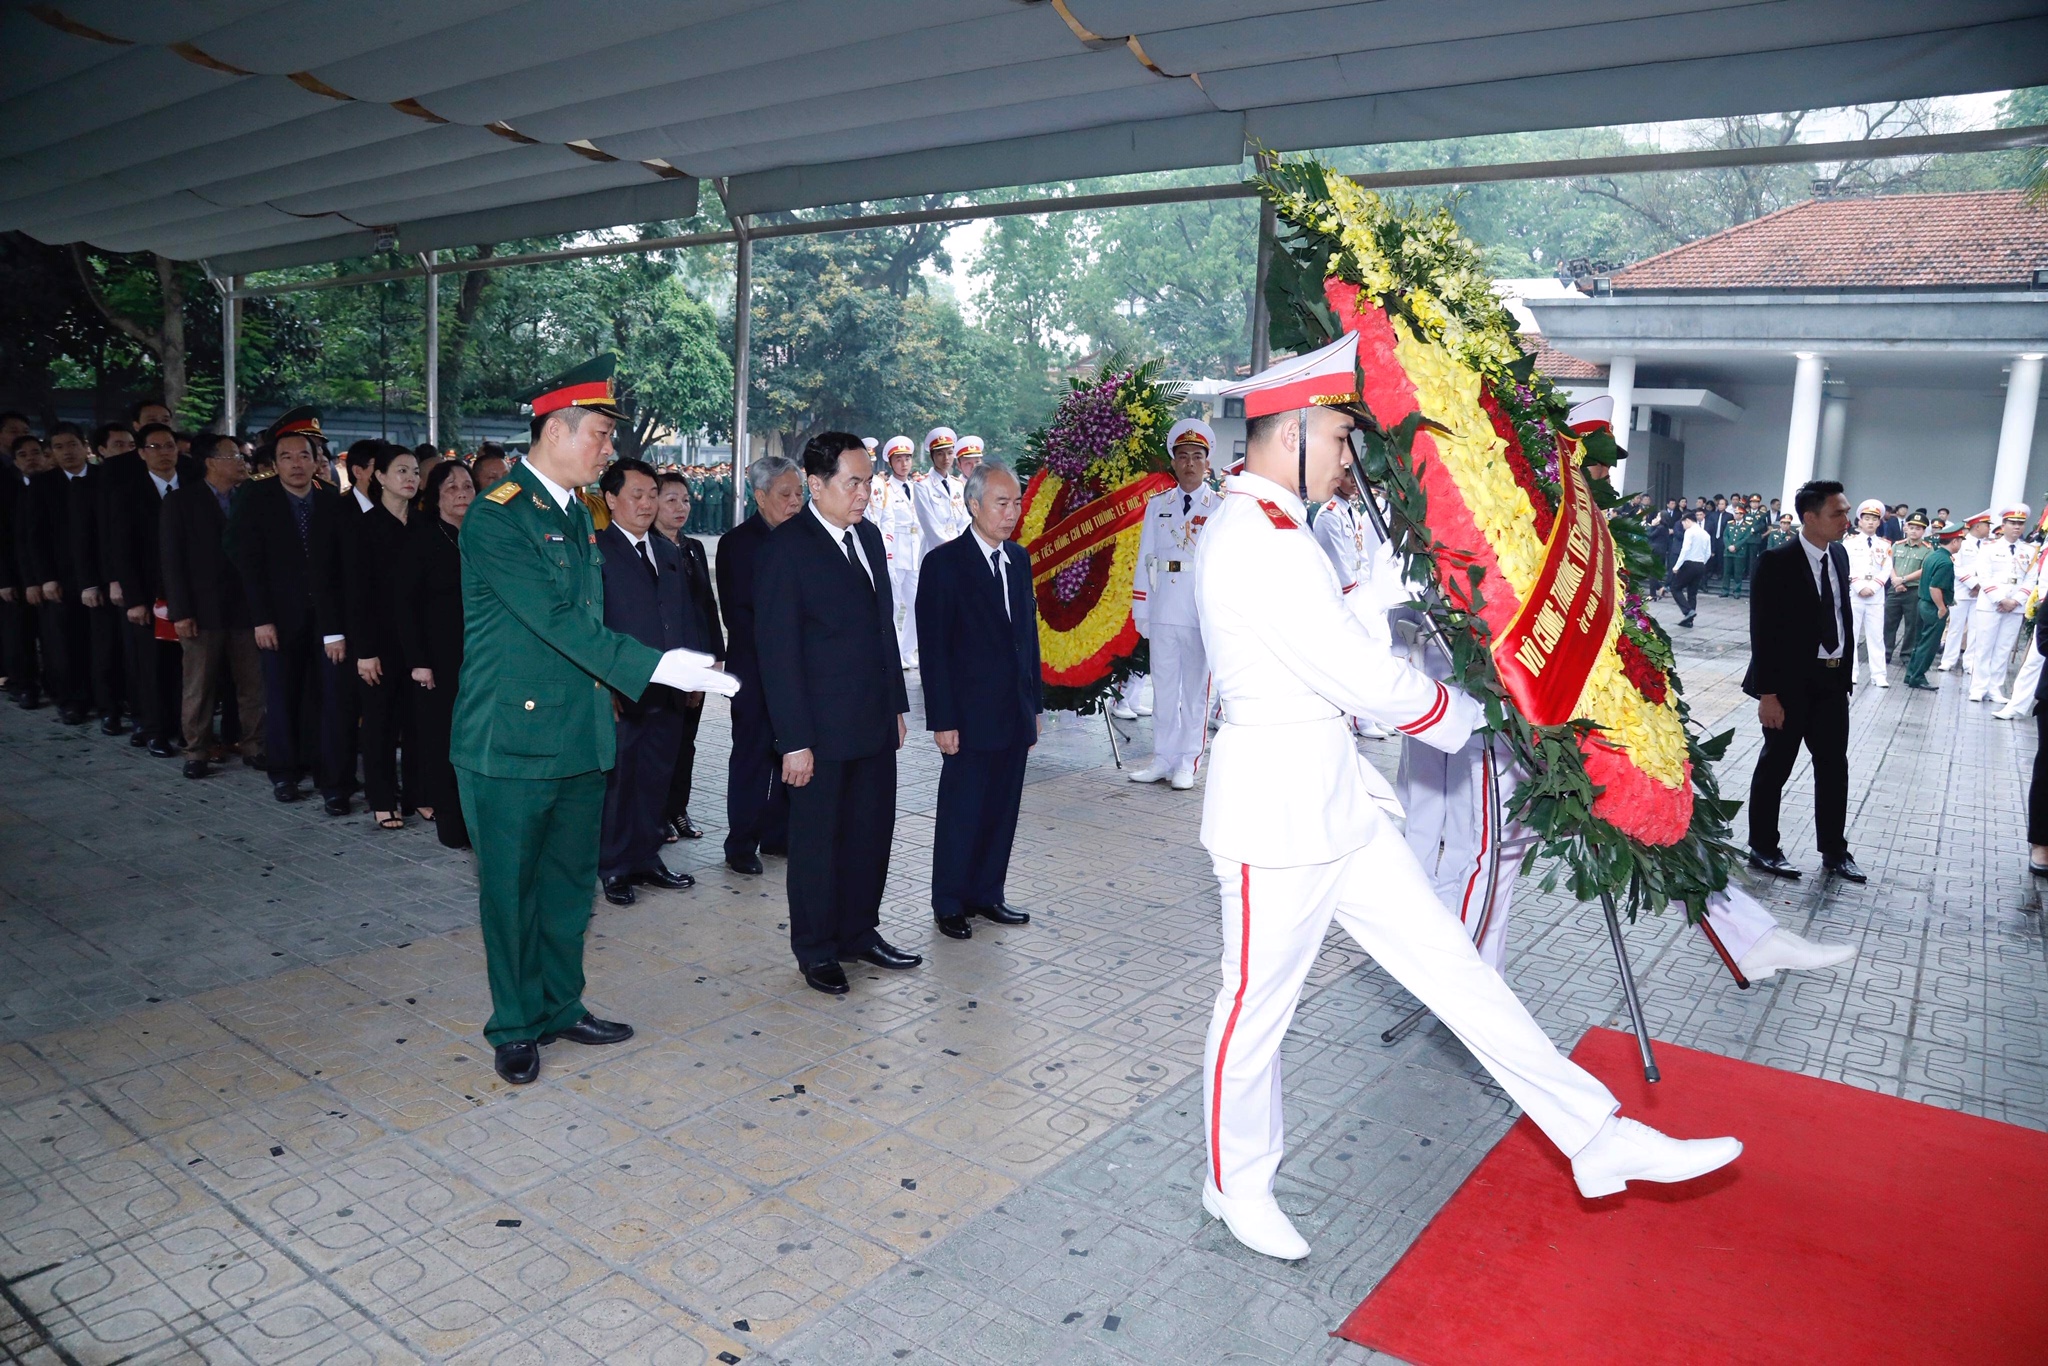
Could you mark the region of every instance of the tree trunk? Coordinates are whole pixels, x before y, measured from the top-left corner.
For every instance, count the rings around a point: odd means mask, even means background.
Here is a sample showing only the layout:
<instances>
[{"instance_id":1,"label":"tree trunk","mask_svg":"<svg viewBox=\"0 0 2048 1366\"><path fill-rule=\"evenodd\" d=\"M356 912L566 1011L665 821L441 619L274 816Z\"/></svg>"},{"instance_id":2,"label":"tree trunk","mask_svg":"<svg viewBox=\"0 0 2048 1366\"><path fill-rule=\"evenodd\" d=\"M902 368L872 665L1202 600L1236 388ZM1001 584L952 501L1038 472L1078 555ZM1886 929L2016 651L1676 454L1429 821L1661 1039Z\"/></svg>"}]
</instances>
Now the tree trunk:
<instances>
[{"instance_id":1,"label":"tree trunk","mask_svg":"<svg viewBox=\"0 0 2048 1366\"><path fill-rule=\"evenodd\" d=\"M181 407L187 388L187 350L184 312L185 296L176 263L160 255L151 256L159 283L162 310L162 319L158 357L164 390L164 403L176 415Z\"/></svg>"},{"instance_id":2,"label":"tree trunk","mask_svg":"<svg viewBox=\"0 0 2048 1366\"><path fill-rule=\"evenodd\" d=\"M474 269L462 275L453 328L444 340L441 352L441 412L444 442L453 442L461 437L467 341L480 308L490 272ZM483 245L476 252L479 260L495 255L494 246Z\"/></svg>"}]
</instances>

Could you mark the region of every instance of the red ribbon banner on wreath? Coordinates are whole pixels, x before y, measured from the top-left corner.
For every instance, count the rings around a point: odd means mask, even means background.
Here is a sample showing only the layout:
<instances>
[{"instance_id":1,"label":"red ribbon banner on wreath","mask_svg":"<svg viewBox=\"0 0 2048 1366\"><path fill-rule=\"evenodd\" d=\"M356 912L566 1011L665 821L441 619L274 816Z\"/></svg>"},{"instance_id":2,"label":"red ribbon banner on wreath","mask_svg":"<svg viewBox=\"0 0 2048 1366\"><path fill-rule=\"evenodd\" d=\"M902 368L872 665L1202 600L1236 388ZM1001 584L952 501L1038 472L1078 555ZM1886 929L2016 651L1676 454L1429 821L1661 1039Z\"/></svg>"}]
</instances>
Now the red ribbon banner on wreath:
<instances>
[{"instance_id":1,"label":"red ribbon banner on wreath","mask_svg":"<svg viewBox=\"0 0 2048 1366\"><path fill-rule=\"evenodd\" d=\"M1562 452L1563 494L1538 577L1509 627L1491 645L1496 667L1510 697L1531 724L1556 725L1571 721L1612 623L1619 596L1614 542L1572 450Z\"/></svg>"},{"instance_id":2,"label":"red ribbon banner on wreath","mask_svg":"<svg viewBox=\"0 0 2048 1366\"><path fill-rule=\"evenodd\" d=\"M1041 583L1072 563L1096 552L1142 517L1149 498L1175 483L1171 475L1155 472L1135 480L1080 507L1046 529L1026 546L1030 559L1033 583Z\"/></svg>"}]
</instances>

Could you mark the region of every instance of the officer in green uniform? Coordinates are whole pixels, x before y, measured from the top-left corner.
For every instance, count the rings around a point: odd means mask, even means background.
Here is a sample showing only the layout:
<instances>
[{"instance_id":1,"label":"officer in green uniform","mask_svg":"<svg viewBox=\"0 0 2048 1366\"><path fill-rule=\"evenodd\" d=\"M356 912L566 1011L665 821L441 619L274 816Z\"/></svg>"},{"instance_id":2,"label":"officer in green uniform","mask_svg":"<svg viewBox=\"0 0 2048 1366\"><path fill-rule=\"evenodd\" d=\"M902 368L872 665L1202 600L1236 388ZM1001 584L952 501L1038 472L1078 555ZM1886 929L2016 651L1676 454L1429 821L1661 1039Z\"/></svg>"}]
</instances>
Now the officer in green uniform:
<instances>
[{"instance_id":1,"label":"officer in green uniform","mask_svg":"<svg viewBox=\"0 0 2048 1366\"><path fill-rule=\"evenodd\" d=\"M1776 549L1791 542L1797 533L1790 516L1783 516L1764 536L1764 549L1769 550Z\"/></svg>"},{"instance_id":2,"label":"officer in green uniform","mask_svg":"<svg viewBox=\"0 0 2048 1366\"><path fill-rule=\"evenodd\" d=\"M1925 535L1929 519L1924 512L1914 512L1905 521L1906 537L1892 548L1891 581L1886 597L1884 615L1885 656L1888 664L1901 650L1910 662L1919 632L1918 604L1920 575L1925 561L1934 548Z\"/></svg>"},{"instance_id":3,"label":"officer in green uniform","mask_svg":"<svg viewBox=\"0 0 2048 1366\"><path fill-rule=\"evenodd\" d=\"M1746 505L1738 498L1724 530L1724 573L1722 591L1723 597L1739 597L1745 595L1761 536Z\"/></svg>"},{"instance_id":4,"label":"officer in green uniform","mask_svg":"<svg viewBox=\"0 0 2048 1366\"><path fill-rule=\"evenodd\" d=\"M1936 543L1921 563L1918 596L1918 635L1906 673L1905 682L1910 689L1935 691L1939 690L1927 681L1927 673L1940 649L1945 627L1952 610L1955 588L1953 561L1950 548L1966 529L1960 525L1949 525L1936 529Z\"/></svg>"},{"instance_id":5,"label":"officer in green uniform","mask_svg":"<svg viewBox=\"0 0 2048 1366\"><path fill-rule=\"evenodd\" d=\"M606 354L525 395L533 410L531 451L473 505L460 530L465 626L463 675L453 717L451 756L477 858L481 925L493 1006L485 1031L499 1076L517 1086L539 1075L539 1046L564 1038L582 1044L615 1044L633 1036L630 1026L593 1017L582 1003L584 938L596 883L605 776L615 760L613 692L637 700L653 680L687 691L735 692L738 682L689 650L660 652L603 625L602 568L589 510L578 492L608 464L619 410L611 384L616 358Z\"/></svg>"}]
</instances>

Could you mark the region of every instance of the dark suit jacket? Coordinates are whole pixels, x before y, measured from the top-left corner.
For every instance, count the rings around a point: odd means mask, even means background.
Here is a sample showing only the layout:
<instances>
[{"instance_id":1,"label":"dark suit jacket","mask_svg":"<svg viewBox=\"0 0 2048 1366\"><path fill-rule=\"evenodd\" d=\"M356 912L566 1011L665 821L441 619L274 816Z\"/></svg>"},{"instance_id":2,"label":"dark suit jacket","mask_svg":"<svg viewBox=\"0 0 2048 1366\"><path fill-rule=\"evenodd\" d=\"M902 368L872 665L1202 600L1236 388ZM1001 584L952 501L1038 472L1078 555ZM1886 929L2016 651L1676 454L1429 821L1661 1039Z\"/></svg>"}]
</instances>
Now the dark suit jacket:
<instances>
[{"instance_id":1,"label":"dark suit jacket","mask_svg":"<svg viewBox=\"0 0 2048 1366\"><path fill-rule=\"evenodd\" d=\"M339 601L329 605L322 614L329 619L338 614L342 620L350 659L377 658L384 672L404 677L413 665L406 656L398 619L399 563L411 521L402 522L380 503L344 522L341 540L342 572L339 578L323 577L315 580L316 611L324 595L338 595Z\"/></svg>"},{"instance_id":2,"label":"dark suit jacket","mask_svg":"<svg viewBox=\"0 0 2048 1366\"><path fill-rule=\"evenodd\" d=\"M754 608L756 649L777 751L785 755L808 748L819 760L845 760L877 755L898 748L897 717L909 710L893 623L894 607L880 530L863 518L853 528L874 580L855 567L808 506L772 532L760 554Z\"/></svg>"},{"instance_id":3,"label":"dark suit jacket","mask_svg":"<svg viewBox=\"0 0 2048 1366\"><path fill-rule=\"evenodd\" d=\"M430 513L418 513L411 518L399 558L397 623L408 668L426 667L436 672L436 688L456 688L463 656L463 617L461 556L455 531Z\"/></svg>"},{"instance_id":4,"label":"dark suit jacket","mask_svg":"<svg viewBox=\"0 0 2048 1366\"><path fill-rule=\"evenodd\" d=\"M316 603L315 582L336 583L340 575L340 494L316 482L312 488L313 508L308 545L301 542L286 491L278 478L267 478L243 485L230 510L228 540L231 554L240 569L253 625L272 625L287 633L317 630L320 635L345 634L346 627L333 595L322 593Z\"/></svg>"},{"instance_id":5,"label":"dark suit jacket","mask_svg":"<svg viewBox=\"0 0 2048 1366\"><path fill-rule=\"evenodd\" d=\"M734 707L743 709L756 703L766 705L760 689L760 668L755 641L756 572L759 556L772 531L757 512L720 538L715 569L716 588L727 640L727 669L742 681L742 690L734 699Z\"/></svg>"},{"instance_id":6,"label":"dark suit jacket","mask_svg":"<svg viewBox=\"0 0 2048 1366\"><path fill-rule=\"evenodd\" d=\"M718 603L714 594L711 570L702 544L686 533L674 544L679 556L684 585L686 646L710 654L715 660L724 660L726 652L725 634L720 628Z\"/></svg>"},{"instance_id":7,"label":"dark suit jacket","mask_svg":"<svg viewBox=\"0 0 2048 1366\"><path fill-rule=\"evenodd\" d=\"M34 476L23 488L17 509L16 552L24 584L60 583L67 602L76 602L80 584L70 540L71 505L90 496L85 484L69 478L61 469L53 468Z\"/></svg>"},{"instance_id":8,"label":"dark suit jacket","mask_svg":"<svg viewBox=\"0 0 2048 1366\"><path fill-rule=\"evenodd\" d=\"M160 496L154 481L144 469L139 477L124 478L108 489L108 539L102 548L109 579L122 583L126 607L148 606L165 595L160 533L164 496ZM183 488L187 480L180 473L179 484Z\"/></svg>"},{"instance_id":9,"label":"dark suit jacket","mask_svg":"<svg viewBox=\"0 0 2048 1366\"><path fill-rule=\"evenodd\" d=\"M1888 514L1881 521L1879 530L1877 534L1896 544L1906 538L1903 525L1897 516Z\"/></svg>"},{"instance_id":10,"label":"dark suit jacket","mask_svg":"<svg viewBox=\"0 0 2048 1366\"><path fill-rule=\"evenodd\" d=\"M69 520L68 538L78 580L82 586L104 587L107 581L103 548L109 489L113 481L103 465L89 465L82 479L74 482L66 509Z\"/></svg>"},{"instance_id":11,"label":"dark suit jacket","mask_svg":"<svg viewBox=\"0 0 2048 1366\"><path fill-rule=\"evenodd\" d=\"M188 484L181 479L180 487L162 501L160 532L165 590L171 621L194 618L203 630L248 628L253 626L239 572L227 555L224 542L227 519L212 488L203 480Z\"/></svg>"},{"instance_id":12,"label":"dark suit jacket","mask_svg":"<svg viewBox=\"0 0 2048 1366\"><path fill-rule=\"evenodd\" d=\"M1713 556L1718 558L1722 551L1724 534L1732 515L1724 509L1711 509L1702 516L1702 526L1711 539Z\"/></svg>"},{"instance_id":13,"label":"dark suit jacket","mask_svg":"<svg viewBox=\"0 0 2048 1366\"><path fill-rule=\"evenodd\" d=\"M19 505L25 491L24 481L9 463L8 469L0 470L0 587L19 589L23 585L16 533Z\"/></svg>"},{"instance_id":14,"label":"dark suit jacket","mask_svg":"<svg viewBox=\"0 0 2048 1366\"><path fill-rule=\"evenodd\" d=\"M604 624L657 650L696 648L686 627L686 589L676 546L651 531L646 541L659 575L651 579L627 535L616 525L609 524L595 535L602 558ZM623 714L635 715L645 707L675 707L680 697L670 688L651 684L638 702L621 696Z\"/></svg>"},{"instance_id":15,"label":"dark suit jacket","mask_svg":"<svg viewBox=\"0 0 2048 1366\"><path fill-rule=\"evenodd\" d=\"M1752 583L1750 602L1750 662L1742 684L1744 692L1753 697L1785 694L1805 685L1812 676L1821 641L1821 614L1819 593L1799 537L1760 556ZM1839 669L1821 670L1846 693L1853 688L1854 630L1846 584L1849 572L1846 551L1839 541L1828 548L1843 662Z\"/></svg>"},{"instance_id":16,"label":"dark suit jacket","mask_svg":"<svg viewBox=\"0 0 2048 1366\"><path fill-rule=\"evenodd\" d=\"M1014 541L1003 545L1010 606L1006 615L993 572L972 533L955 538L926 556L920 569L916 605L920 663L927 727L933 731L958 730L963 749L998 749L1033 745L1042 700L1037 614L1030 581L1029 555Z\"/></svg>"}]
</instances>

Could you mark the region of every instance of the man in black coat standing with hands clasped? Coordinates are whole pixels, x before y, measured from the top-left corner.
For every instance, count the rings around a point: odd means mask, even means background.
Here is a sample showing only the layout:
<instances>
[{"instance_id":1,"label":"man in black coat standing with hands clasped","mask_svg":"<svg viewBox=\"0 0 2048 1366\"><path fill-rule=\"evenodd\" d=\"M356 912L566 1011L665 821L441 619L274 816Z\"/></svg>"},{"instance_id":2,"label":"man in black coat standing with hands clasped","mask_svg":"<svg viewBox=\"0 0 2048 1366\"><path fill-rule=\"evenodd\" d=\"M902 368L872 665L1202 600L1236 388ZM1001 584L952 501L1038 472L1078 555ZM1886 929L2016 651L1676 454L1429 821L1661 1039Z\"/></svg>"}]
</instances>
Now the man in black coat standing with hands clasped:
<instances>
[{"instance_id":1,"label":"man in black coat standing with hands clasped","mask_svg":"<svg viewBox=\"0 0 2048 1366\"><path fill-rule=\"evenodd\" d=\"M1850 506L1839 482L1816 480L1802 485L1793 501L1801 532L1790 543L1764 553L1754 575L1750 617L1750 661L1742 689L1756 699L1765 741L1753 777L1749 805L1751 867L1792 879L1801 873L1786 860L1780 841L1779 815L1782 793L1803 743L1814 763L1816 840L1826 871L1858 884L1867 880L1849 853L1845 835L1848 782L1849 699L1853 686L1854 631L1847 592L1848 558L1840 542L1849 525Z\"/></svg>"},{"instance_id":2,"label":"man in black coat standing with hands clasped","mask_svg":"<svg viewBox=\"0 0 2048 1366\"><path fill-rule=\"evenodd\" d=\"M898 752L906 734L908 706L895 632L893 599L880 530L865 519L873 460L857 435L827 431L806 444L802 463L812 503L773 531L760 553L754 611L759 664L783 780L790 790L788 902L792 950L809 986L832 995L850 989L840 959L852 957L889 970L913 968L923 960L893 948L878 934L879 906L886 881L895 810Z\"/></svg>"},{"instance_id":3,"label":"man in black coat standing with hands clasped","mask_svg":"<svg viewBox=\"0 0 2048 1366\"><path fill-rule=\"evenodd\" d=\"M772 533L803 510L803 474L793 460L773 455L750 464L746 472L758 511L719 540L715 571L718 603L725 625L727 668L742 684L731 705L732 734L726 800L728 831L724 847L726 864L736 872L756 876L763 872L759 854L787 854L789 801L761 680L762 666L756 647L756 581L759 558Z\"/></svg>"},{"instance_id":4,"label":"man in black coat standing with hands clasped","mask_svg":"<svg viewBox=\"0 0 2048 1366\"><path fill-rule=\"evenodd\" d=\"M964 495L970 529L924 559L917 589L916 613L926 720L943 755L933 854L932 897L937 927L948 938L969 939L972 914L1002 925L1026 925L1030 916L1005 905L1004 886L1015 834L1027 756L1037 740L1042 701L1038 626L1029 555L1010 539L1022 510L1021 488L1013 473L1000 464L982 464L967 478Z\"/></svg>"}]
</instances>

